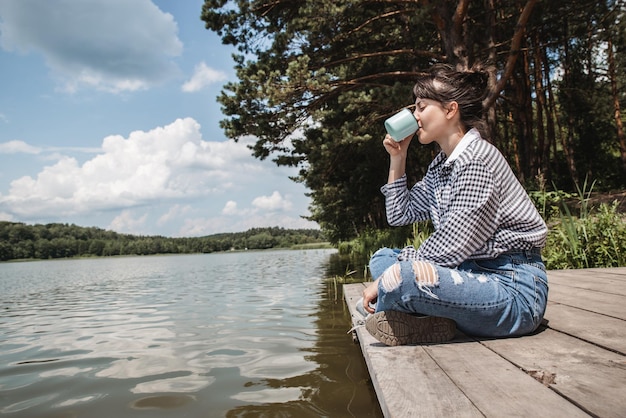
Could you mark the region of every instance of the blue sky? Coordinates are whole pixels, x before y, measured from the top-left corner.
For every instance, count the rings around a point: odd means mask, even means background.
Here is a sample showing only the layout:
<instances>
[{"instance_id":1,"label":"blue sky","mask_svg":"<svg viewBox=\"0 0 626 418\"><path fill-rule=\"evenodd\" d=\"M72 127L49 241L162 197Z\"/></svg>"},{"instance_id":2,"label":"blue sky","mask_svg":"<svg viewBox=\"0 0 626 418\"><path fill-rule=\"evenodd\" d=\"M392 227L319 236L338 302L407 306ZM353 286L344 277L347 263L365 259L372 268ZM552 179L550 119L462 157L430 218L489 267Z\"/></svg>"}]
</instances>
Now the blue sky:
<instances>
[{"instance_id":1,"label":"blue sky","mask_svg":"<svg viewBox=\"0 0 626 418\"><path fill-rule=\"evenodd\" d=\"M225 82L236 80L231 55L235 49L222 45L218 36L205 29L200 17L203 0L0 0L0 220L33 223L70 223L144 235L191 236L243 231L253 227L317 228L316 224L300 218L309 214L305 187L287 178L297 173L294 168L277 167L273 162L254 159L247 147L255 138L244 138L238 142L226 139L218 123L223 116L216 98Z\"/></svg>"}]
</instances>

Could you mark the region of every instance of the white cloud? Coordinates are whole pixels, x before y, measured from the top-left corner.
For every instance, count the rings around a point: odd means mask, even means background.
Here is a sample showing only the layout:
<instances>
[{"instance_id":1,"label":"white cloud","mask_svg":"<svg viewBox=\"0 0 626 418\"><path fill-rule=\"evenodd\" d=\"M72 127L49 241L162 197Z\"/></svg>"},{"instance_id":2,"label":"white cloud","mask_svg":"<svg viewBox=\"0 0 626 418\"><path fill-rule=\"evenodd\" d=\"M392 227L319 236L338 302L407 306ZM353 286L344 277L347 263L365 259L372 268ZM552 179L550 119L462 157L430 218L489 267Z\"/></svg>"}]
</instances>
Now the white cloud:
<instances>
[{"instance_id":1,"label":"white cloud","mask_svg":"<svg viewBox=\"0 0 626 418\"><path fill-rule=\"evenodd\" d=\"M227 215L233 215L238 213L237 207L237 203L235 201L229 200L226 204L222 210L222 214Z\"/></svg>"},{"instance_id":2,"label":"white cloud","mask_svg":"<svg viewBox=\"0 0 626 418\"><path fill-rule=\"evenodd\" d=\"M108 229L124 233L135 234L143 234L143 227L145 226L148 215L144 214L138 217L137 217L129 210L123 210L120 214L114 218L110 224L107 229Z\"/></svg>"},{"instance_id":3,"label":"white cloud","mask_svg":"<svg viewBox=\"0 0 626 418\"><path fill-rule=\"evenodd\" d=\"M18 140L8 141L9 142L0 143L0 154L14 154L19 153L34 154L38 154L42 151L40 148L32 146L28 144L23 141Z\"/></svg>"},{"instance_id":4,"label":"white cloud","mask_svg":"<svg viewBox=\"0 0 626 418\"><path fill-rule=\"evenodd\" d=\"M170 208L168 212L162 215L157 221L157 225L162 226L167 224L172 221L176 220L180 216L189 213L193 208L189 205L185 205L175 204Z\"/></svg>"},{"instance_id":5,"label":"white cloud","mask_svg":"<svg viewBox=\"0 0 626 418\"><path fill-rule=\"evenodd\" d=\"M194 72L190 80L184 83L181 89L185 92L196 92L209 85L218 82L226 80L227 78L226 74L220 71L211 68L206 65L206 63L202 62L195 67Z\"/></svg>"},{"instance_id":6,"label":"white cloud","mask_svg":"<svg viewBox=\"0 0 626 418\"><path fill-rule=\"evenodd\" d=\"M0 196L0 210L21 218L32 219L49 218L53 213L55 217L84 216L93 213L167 204L176 205L182 200L192 201L239 191L254 184L266 183L271 176L272 170L280 171L273 165L269 165L253 158L248 147L252 140L213 142L203 140L200 131L200 125L192 118L177 120L169 125L146 131L134 131L126 138L118 135L106 137L102 142L101 152L81 164L73 157L63 156L53 164L43 167L39 173L33 176L24 176L11 181L8 193ZM275 191L271 196L263 196L254 200L255 210L287 210L292 204ZM159 222L164 223L175 217L190 211L183 206L174 206L169 213L162 216ZM224 207L225 212L247 213L254 209L239 210L233 200ZM117 225L131 224L126 216L115 221Z\"/></svg>"},{"instance_id":7,"label":"white cloud","mask_svg":"<svg viewBox=\"0 0 626 418\"><path fill-rule=\"evenodd\" d=\"M163 12L149 0L97 0L83 1L63 0L51 1L29 0L1 0L0 5L0 46L6 50L27 52L34 51L42 54L55 76L61 80L66 90L73 91L85 87L114 92L129 91L146 88L163 81L179 71L171 58L182 54L182 44L177 35L177 25L172 15Z\"/></svg>"},{"instance_id":8,"label":"white cloud","mask_svg":"<svg viewBox=\"0 0 626 418\"><path fill-rule=\"evenodd\" d=\"M11 214L3 212L0 212L0 221L13 221L14 219L14 218Z\"/></svg>"},{"instance_id":9,"label":"white cloud","mask_svg":"<svg viewBox=\"0 0 626 418\"><path fill-rule=\"evenodd\" d=\"M278 191L274 191L271 196L261 196L254 199L252 203L255 207L260 209L272 211L278 211L276 210L287 211L292 208L292 204L289 200L282 197Z\"/></svg>"}]
</instances>

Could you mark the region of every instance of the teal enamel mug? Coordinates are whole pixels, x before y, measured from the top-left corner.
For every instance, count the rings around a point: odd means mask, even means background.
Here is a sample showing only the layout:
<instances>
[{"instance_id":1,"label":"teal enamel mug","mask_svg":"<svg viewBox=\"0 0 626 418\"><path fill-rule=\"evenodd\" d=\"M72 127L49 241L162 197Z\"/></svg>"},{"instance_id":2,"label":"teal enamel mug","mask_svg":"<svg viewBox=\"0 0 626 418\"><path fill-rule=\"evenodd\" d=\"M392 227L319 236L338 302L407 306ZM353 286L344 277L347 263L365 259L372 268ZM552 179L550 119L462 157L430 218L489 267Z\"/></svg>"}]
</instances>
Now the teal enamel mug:
<instances>
[{"instance_id":1,"label":"teal enamel mug","mask_svg":"<svg viewBox=\"0 0 626 418\"><path fill-rule=\"evenodd\" d=\"M394 141L399 142L403 140L403 139L416 133L419 128L418 122L411 111L406 108L387 119L384 123L387 131Z\"/></svg>"}]
</instances>

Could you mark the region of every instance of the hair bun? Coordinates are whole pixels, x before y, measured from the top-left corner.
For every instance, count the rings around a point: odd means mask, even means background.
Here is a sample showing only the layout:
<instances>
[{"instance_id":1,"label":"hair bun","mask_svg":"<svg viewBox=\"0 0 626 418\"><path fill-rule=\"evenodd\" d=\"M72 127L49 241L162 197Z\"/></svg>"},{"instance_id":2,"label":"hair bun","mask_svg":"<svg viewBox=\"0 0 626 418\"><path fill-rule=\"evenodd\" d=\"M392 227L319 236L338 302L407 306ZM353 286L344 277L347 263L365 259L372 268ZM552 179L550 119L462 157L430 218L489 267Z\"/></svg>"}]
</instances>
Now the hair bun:
<instances>
[{"instance_id":1,"label":"hair bun","mask_svg":"<svg viewBox=\"0 0 626 418\"><path fill-rule=\"evenodd\" d=\"M488 93L488 87L489 75L487 71L480 69L474 69L466 72L463 77L463 82L466 87L476 92L476 95L485 98Z\"/></svg>"}]
</instances>

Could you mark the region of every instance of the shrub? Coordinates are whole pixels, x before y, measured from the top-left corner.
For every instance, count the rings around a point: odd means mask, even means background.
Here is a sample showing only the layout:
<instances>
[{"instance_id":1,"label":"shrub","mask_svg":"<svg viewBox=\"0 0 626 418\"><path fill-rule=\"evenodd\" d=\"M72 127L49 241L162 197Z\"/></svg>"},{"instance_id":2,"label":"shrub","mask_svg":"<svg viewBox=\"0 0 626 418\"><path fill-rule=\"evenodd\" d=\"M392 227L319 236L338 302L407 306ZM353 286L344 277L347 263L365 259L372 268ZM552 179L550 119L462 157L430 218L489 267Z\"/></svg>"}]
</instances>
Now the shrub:
<instances>
[{"instance_id":1,"label":"shrub","mask_svg":"<svg viewBox=\"0 0 626 418\"><path fill-rule=\"evenodd\" d=\"M584 268L599 267L617 267L626 265L626 218L618 212L618 202L609 205L602 202L596 211L590 210L581 211L581 216L575 217L565 208L558 221L550 226L546 247L544 251L544 258L548 269Z\"/></svg>"}]
</instances>

